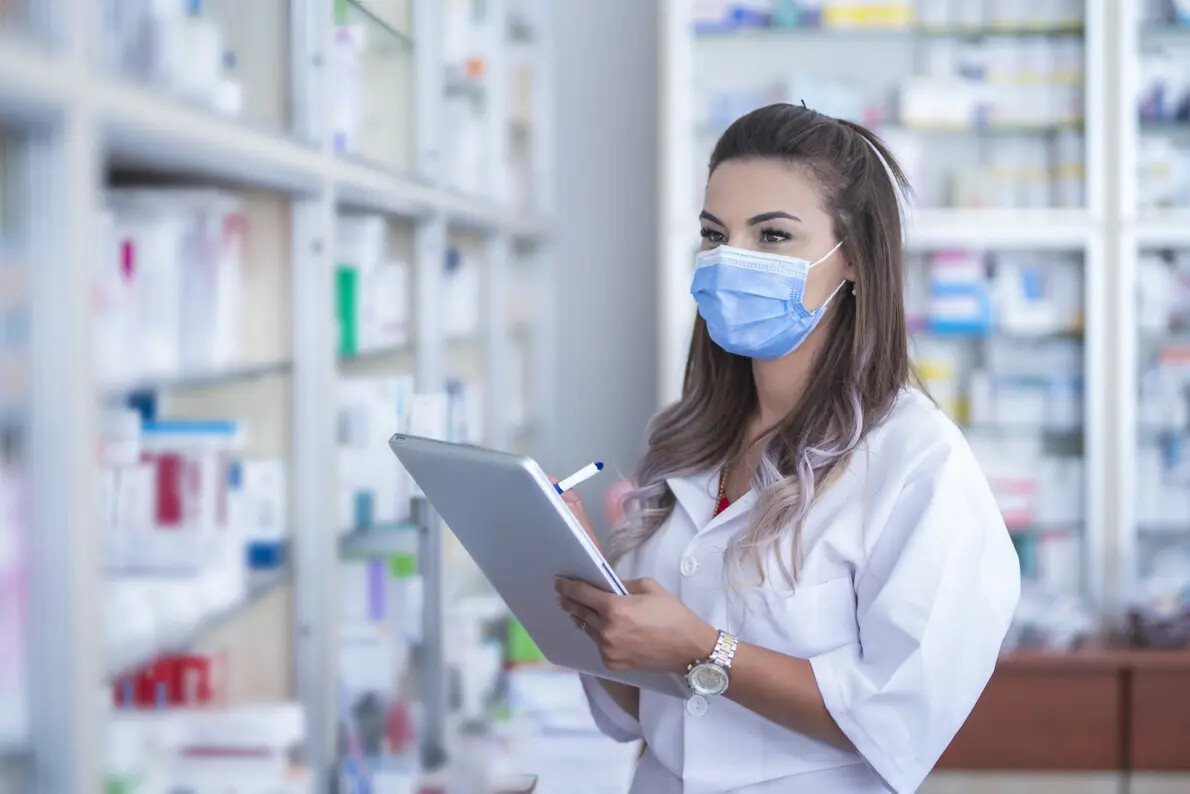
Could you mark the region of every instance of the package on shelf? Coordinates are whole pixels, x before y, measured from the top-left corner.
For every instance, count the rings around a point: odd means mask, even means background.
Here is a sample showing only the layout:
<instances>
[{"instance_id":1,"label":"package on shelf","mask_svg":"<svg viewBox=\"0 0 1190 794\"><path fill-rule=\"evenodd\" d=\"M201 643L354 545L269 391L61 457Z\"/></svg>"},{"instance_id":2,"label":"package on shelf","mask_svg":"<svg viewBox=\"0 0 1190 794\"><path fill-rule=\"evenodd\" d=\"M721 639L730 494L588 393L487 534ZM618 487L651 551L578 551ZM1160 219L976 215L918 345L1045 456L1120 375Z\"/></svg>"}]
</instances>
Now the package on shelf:
<instances>
[{"instance_id":1,"label":"package on shelf","mask_svg":"<svg viewBox=\"0 0 1190 794\"><path fill-rule=\"evenodd\" d=\"M507 673L509 710L511 717L510 765L517 769L529 769L539 776L538 791L564 791L575 794L609 794L629 789L640 749L635 743L619 744L606 740L593 722L577 673L546 666L515 666Z\"/></svg>"},{"instance_id":2,"label":"package on shelf","mask_svg":"<svg viewBox=\"0 0 1190 794\"><path fill-rule=\"evenodd\" d=\"M388 440L395 433L414 432L413 425L416 403L411 374L402 376L341 378L338 383L339 523L341 532L400 523L409 518L412 480L388 447Z\"/></svg>"},{"instance_id":3,"label":"package on shelf","mask_svg":"<svg viewBox=\"0 0 1190 794\"><path fill-rule=\"evenodd\" d=\"M1095 617L1082 598L1075 593L1055 591L1038 582L1026 580L1022 582L1021 597L1011 626L1003 646L1004 650L1034 649L1056 651L1071 651L1093 639L1096 629Z\"/></svg>"},{"instance_id":4,"label":"package on shelf","mask_svg":"<svg viewBox=\"0 0 1190 794\"><path fill-rule=\"evenodd\" d=\"M510 428L523 428L529 421L529 407L532 400L530 374L530 343L512 344L508 351L507 377L508 389L508 400L505 407L505 420Z\"/></svg>"},{"instance_id":5,"label":"package on shelf","mask_svg":"<svg viewBox=\"0 0 1190 794\"><path fill-rule=\"evenodd\" d=\"M929 295L927 313L928 327L935 333L985 333L991 326L991 297L984 258L980 254L966 251L939 251L932 254L929 261Z\"/></svg>"},{"instance_id":6,"label":"package on shelf","mask_svg":"<svg viewBox=\"0 0 1190 794\"><path fill-rule=\"evenodd\" d=\"M344 791L413 791L412 785L421 771L417 742L422 720L420 704L409 698L395 694L386 695L375 689L356 689L354 684L341 689L340 743L343 748L339 772ZM385 663L383 656L360 656L358 660L344 662L352 667L347 676L363 671L362 665L372 666Z\"/></svg>"},{"instance_id":7,"label":"package on shelf","mask_svg":"<svg viewBox=\"0 0 1190 794\"><path fill-rule=\"evenodd\" d=\"M968 413L967 398L962 386L965 372L965 365L960 349L950 340L926 337L914 339L912 358L915 367L927 390L947 415L959 422L964 421Z\"/></svg>"},{"instance_id":8,"label":"package on shelf","mask_svg":"<svg viewBox=\"0 0 1190 794\"><path fill-rule=\"evenodd\" d=\"M1154 544L1146 555L1142 576L1132 586L1126 595L1127 606L1123 628L1124 638L1130 645L1155 648L1190 648L1190 544L1184 534L1179 540Z\"/></svg>"},{"instance_id":9,"label":"package on shelf","mask_svg":"<svg viewBox=\"0 0 1190 794\"><path fill-rule=\"evenodd\" d=\"M409 341L411 328L410 268L407 263L389 258L386 249L387 220L380 215L344 216L338 218L336 229L337 263L336 294L336 314L339 325L339 355L346 356L377 349L402 345Z\"/></svg>"},{"instance_id":10,"label":"package on shelf","mask_svg":"<svg viewBox=\"0 0 1190 794\"><path fill-rule=\"evenodd\" d=\"M104 35L103 57L111 67L153 84L170 93L229 115L238 116L242 110L242 88L229 69L221 30L204 0L175 0L171 2L156 2L152 0L103 0Z\"/></svg>"},{"instance_id":11,"label":"package on shelf","mask_svg":"<svg viewBox=\"0 0 1190 794\"><path fill-rule=\"evenodd\" d=\"M1153 440L1142 440L1137 453L1137 522L1143 526L1155 530L1186 525L1190 510L1190 486L1186 471L1188 465L1184 448L1190 440L1185 434L1168 436L1157 442Z\"/></svg>"},{"instance_id":12,"label":"package on shelf","mask_svg":"<svg viewBox=\"0 0 1190 794\"><path fill-rule=\"evenodd\" d=\"M361 131L363 112L364 71L363 60L366 32L362 25L349 25L340 23L336 25L331 35L328 62L329 83L335 87L329 96L328 123L330 127L333 148L337 154L358 154L361 147Z\"/></svg>"},{"instance_id":13,"label":"package on shelf","mask_svg":"<svg viewBox=\"0 0 1190 794\"><path fill-rule=\"evenodd\" d=\"M994 422L1059 431L1070 431L1081 425L1083 384L1082 349L1078 341L1043 338L1037 341L1008 338L994 338L988 341L986 365L992 384Z\"/></svg>"},{"instance_id":14,"label":"package on shelf","mask_svg":"<svg viewBox=\"0 0 1190 794\"><path fill-rule=\"evenodd\" d=\"M1190 204L1190 147L1183 141L1158 134L1142 132L1138 143L1137 160L1138 204L1142 209L1177 207L1183 207Z\"/></svg>"},{"instance_id":15,"label":"package on shelf","mask_svg":"<svg viewBox=\"0 0 1190 794\"><path fill-rule=\"evenodd\" d=\"M443 160L443 181L449 188L466 195L480 195L486 193L490 146L483 109L471 92L464 90L464 85L456 85L454 91L443 99L443 128L442 149L446 154Z\"/></svg>"},{"instance_id":16,"label":"package on shelf","mask_svg":"<svg viewBox=\"0 0 1190 794\"><path fill-rule=\"evenodd\" d=\"M1007 525L1011 528L1024 528L1034 525L1038 511L1039 485L1036 467L1043 456L1041 440L1036 437L983 437L978 434L968 434L972 449L987 479Z\"/></svg>"},{"instance_id":17,"label":"package on shelf","mask_svg":"<svg viewBox=\"0 0 1190 794\"><path fill-rule=\"evenodd\" d=\"M1039 461L1038 476L1038 486L1037 523L1046 526L1063 526L1078 527L1085 519L1084 509L1085 501L1084 496L1085 468L1083 460L1077 457L1046 455ZM1076 554L1073 561L1081 566L1081 559Z\"/></svg>"},{"instance_id":18,"label":"package on shelf","mask_svg":"<svg viewBox=\"0 0 1190 794\"><path fill-rule=\"evenodd\" d=\"M367 555L361 556L345 555L341 565L341 603L340 610L344 620L352 624L368 623L386 627L387 634L406 645L420 643L423 632L421 619L424 596L424 583L418 567L417 536L413 530L395 530L390 540L395 546L406 545L407 549L382 556Z\"/></svg>"},{"instance_id":19,"label":"package on shelf","mask_svg":"<svg viewBox=\"0 0 1190 794\"><path fill-rule=\"evenodd\" d=\"M463 443L477 444L482 443L485 437L483 389L479 382L453 378L447 380L446 389L448 403L447 426L447 440Z\"/></svg>"},{"instance_id":20,"label":"package on shelf","mask_svg":"<svg viewBox=\"0 0 1190 794\"><path fill-rule=\"evenodd\" d=\"M197 708L226 702L226 660L221 656L208 656L186 653L161 656L143 667L120 675L111 684L111 705L124 710L158 710L166 708Z\"/></svg>"},{"instance_id":21,"label":"package on shelf","mask_svg":"<svg viewBox=\"0 0 1190 794\"><path fill-rule=\"evenodd\" d=\"M889 98L886 92L873 90L870 86L857 84L853 81L833 78L828 75L799 70L786 77L784 81L781 101L797 104L803 101L810 107L823 114L871 126L878 126L887 120L890 113Z\"/></svg>"},{"instance_id":22,"label":"package on shelf","mask_svg":"<svg viewBox=\"0 0 1190 794\"><path fill-rule=\"evenodd\" d=\"M107 716L105 735L107 743L107 790L139 790L145 783L155 790L223 791L234 784L234 790L246 794L313 794L315 788L308 772L291 760L303 745L306 733L303 711L297 703L277 703L206 710L174 709L145 712L117 710Z\"/></svg>"},{"instance_id":23,"label":"package on shelf","mask_svg":"<svg viewBox=\"0 0 1190 794\"><path fill-rule=\"evenodd\" d=\"M480 0L444 0L441 4L441 27L443 34L441 56L448 75L475 78L485 76L488 49L493 43L491 37L504 32L496 30L497 20L493 19L488 6Z\"/></svg>"},{"instance_id":24,"label":"package on shelf","mask_svg":"<svg viewBox=\"0 0 1190 794\"><path fill-rule=\"evenodd\" d=\"M1141 122L1190 121L1190 60L1190 48L1182 46L1168 46L1160 51L1142 53L1137 98L1137 112Z\"/></svg>"},{"instance_id":25,"label":"package on shelf","mask_svg":"<svg viewBox=\"0 0 1190 794\"><path fill-rule=\"evenodd\" d=\"M471 254L459 246L451 246L446 250L442 290L444 311L442 315L443 332L447 338L469 336L479 332L481 317L481 295L482 279L481 266Z\"/></svg>"},{"instance_id":26,"label":"package on shelf","mask_svg":"<svg viewBox=\"0 0 1190 794\"><path fill-rule=\"evenodd\" d=\"M233 362L237 352L243 276L243 247L247 224L236 197L211 189L138 188L109 190L104 226L105 240L93 271L97 379L103 384L123 384L141 378L215 369Z\"/></svg>"},{"instance_id":27,"label":"package on shelf","mask_svg":"<svg viewBox=\"0 0 1190 794\"><path fill-rule=\"evenodd\" d=\"M506 651L501 631L506 625L509 618L508 607L489 588L486 593L462 595L450 601L444 628L444 643L447 650L446 663L457 678L457 715L464 720L485 718L500 686Z\"/></svg>"},{"instance_id":28,"label":"package on shelf","mask_svg":"<svg viewBox=\"0 0 1190 794\"><path fill-rule=\"evenodd\" d=\"M1143 23L1157 25L1186 26L1190 24L1190 4L1183 0L1142 0L1136 7L1136 18Z\"/></svg>"},{"instance_id":29,"label":"package on shelf","mask_svg":"<svg viewBox=\"0 0 1190 794\"><path fill-rule=\"evenodd\" d=\"M29 607L29 573L26 548L28 515L26 477L20 466L13 461L0 462L0 702L7 704L0 711L0 744L12 744L26 737L29 729L28 668L27 650L31 641L27 611Z\"/></svg>"},{"instance_id":30,"label":"package on shelf","mask_svg":"<svg viewBox=\"0 0 1190 794\"><path fill-rule=\"evenodd\" d=\"M1080 329L1082 325L1083 267L1077 256L1048 253L998 252L992 258L992 292L996 327L1012 333L1027 335L1044 335Z\"/></svg>"},{"instance_id":31,"label":"package on shelf","mask_svg":"<svg viewBox=\"0 0 1190 794\"><path fill-rule=\"evenodd\" d=\"M285 563L285 547L288 537L288 497L286 460L278 458L232 460L228 474L227 508L230 526L243 538L247 551L249 568L277 568Z\"/></svg>"},{"instance_id":32,"label":"package on shelf","mask_svg":"<svg viewBox=\"0 0 1190 794\"><path fill-rule=\"evenodd\" d=\"M102 508L108 569L154 572L193 573L206 566L231 537L227 511L227 482L232 453L240 445L239 425L228 421L166 421L141 423L132 412L112 412L104 428L114 434L111 443L101 443L101 465Z\"/></svg>"}]
</instances>

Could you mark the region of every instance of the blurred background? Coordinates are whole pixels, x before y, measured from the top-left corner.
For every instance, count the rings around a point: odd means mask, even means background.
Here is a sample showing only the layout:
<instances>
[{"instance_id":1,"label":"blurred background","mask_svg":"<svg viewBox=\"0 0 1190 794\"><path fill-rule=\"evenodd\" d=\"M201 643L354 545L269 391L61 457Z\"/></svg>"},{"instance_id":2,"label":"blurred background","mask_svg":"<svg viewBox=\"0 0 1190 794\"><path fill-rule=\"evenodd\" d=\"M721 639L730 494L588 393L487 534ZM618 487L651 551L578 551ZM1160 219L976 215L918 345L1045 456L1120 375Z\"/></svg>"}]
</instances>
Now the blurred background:
<instances>
[{"instance_id":1,"label":"blurred background","mask_svg":"<svg viewBox=\"0 0 1190 794\"><path fill-rule=\"evenodd\" d=\"M550 667L387 451L386 437L399 430L529 453L559 476L601 457L613 471L582 488L601 529L612 522L617 493L644 448L647 418L676 396L695 309L688 292L707 157L718 133L748 109L784 100L872 126L894 148L917 192L907 220L908 304L915 360L934 397L963 426L991 482L1019 552L1025 583L1020 610L987 693L923 791L1190 793L1190 5L1183 0L120 0L0 0L0 793L470 794L488 791L625 792L638 748L611 744L595 732L573 675Z\"/></svg>"}]
</instances>

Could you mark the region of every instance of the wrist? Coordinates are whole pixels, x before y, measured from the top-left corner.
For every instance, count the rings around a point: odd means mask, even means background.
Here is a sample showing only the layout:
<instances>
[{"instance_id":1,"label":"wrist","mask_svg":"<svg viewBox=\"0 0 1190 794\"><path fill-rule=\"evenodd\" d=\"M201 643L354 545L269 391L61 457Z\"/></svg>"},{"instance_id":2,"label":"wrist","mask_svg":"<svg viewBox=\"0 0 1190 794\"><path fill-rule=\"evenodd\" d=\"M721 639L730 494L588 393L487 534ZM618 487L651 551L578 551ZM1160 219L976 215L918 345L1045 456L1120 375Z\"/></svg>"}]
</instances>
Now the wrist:
<instances>
[{"instance_id":1,"label":"wrist","mask_svg":"<svg viewBox=\"0 0 1190 794\"><path fill-rule=\"evenodd\" d=\"M718 640L719 634L718 630L700 620L687 635L687 641L683 653L684 658L679 661L680 666L677 671L684 676L690 665L696 662L706 660L712 653Z\"/></svg>"}]
</instances>

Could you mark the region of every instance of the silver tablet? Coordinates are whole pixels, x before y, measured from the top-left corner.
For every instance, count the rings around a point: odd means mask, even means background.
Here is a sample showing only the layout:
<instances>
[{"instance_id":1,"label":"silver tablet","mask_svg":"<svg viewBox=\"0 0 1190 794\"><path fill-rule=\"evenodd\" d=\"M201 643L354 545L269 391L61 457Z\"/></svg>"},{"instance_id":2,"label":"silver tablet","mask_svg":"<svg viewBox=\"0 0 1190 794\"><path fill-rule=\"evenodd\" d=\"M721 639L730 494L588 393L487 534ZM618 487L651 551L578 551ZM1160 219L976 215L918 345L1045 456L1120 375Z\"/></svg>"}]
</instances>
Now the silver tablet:
<instances>
[{"instance_id":1,"label":"silver tablet","mask_svg":"<svg viewBox=\"0 0 1190 794\"><path fill-rule=\"evenodd\" d=\"M390 447L435 508L551 663L622 683L638 686L685 699L690 695L685 679L675 674L607 670L595 645L585 633L574 626L558 605L554 581L557 575L579 579L612 593L626 594L625 588L536 462L531 459L477 447L397 434L390 439Z\"/></svg>"}]
</instances>

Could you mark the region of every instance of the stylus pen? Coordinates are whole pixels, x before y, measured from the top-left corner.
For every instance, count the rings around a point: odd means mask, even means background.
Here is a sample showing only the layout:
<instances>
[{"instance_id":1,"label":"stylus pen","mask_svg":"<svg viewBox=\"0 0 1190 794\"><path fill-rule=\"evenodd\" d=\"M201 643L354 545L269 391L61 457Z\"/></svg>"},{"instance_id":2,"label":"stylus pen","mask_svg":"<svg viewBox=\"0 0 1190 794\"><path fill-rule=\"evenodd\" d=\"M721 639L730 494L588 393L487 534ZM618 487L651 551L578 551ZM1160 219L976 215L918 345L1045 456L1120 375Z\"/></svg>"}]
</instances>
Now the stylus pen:
<instances>
[{"instance_id":1,"label":"stylus pen","mask_svg":"<svg viewBox=\"0 0 1190 794\"><path fill-rule=\"evenodd\" d=\"M556 491L560 494L572 489L602 471L604 464L600 461L595 461L566 478L555 484Z\"/></svg>"}]
</instances>

